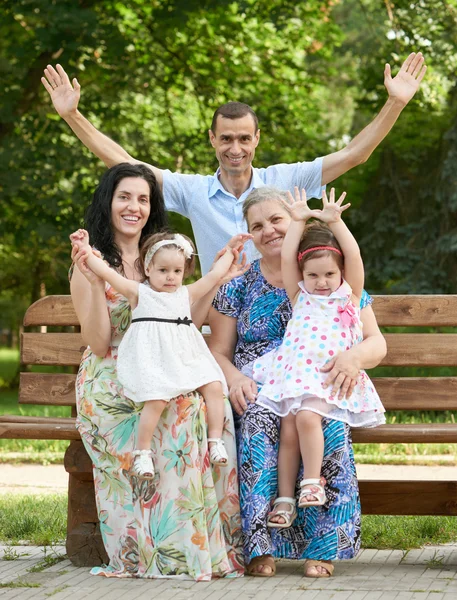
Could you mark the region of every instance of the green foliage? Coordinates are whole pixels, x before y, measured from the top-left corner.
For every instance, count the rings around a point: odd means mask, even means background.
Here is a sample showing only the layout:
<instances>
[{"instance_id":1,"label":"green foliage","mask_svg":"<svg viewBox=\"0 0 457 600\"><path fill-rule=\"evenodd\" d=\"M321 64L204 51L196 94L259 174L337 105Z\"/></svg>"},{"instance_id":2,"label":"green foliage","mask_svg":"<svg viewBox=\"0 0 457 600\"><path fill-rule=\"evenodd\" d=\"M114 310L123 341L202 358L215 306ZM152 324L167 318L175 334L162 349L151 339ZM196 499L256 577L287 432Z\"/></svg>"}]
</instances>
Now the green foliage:
<instances>
[{"instance_id":1,"label":"green foliage","mask_svg":"<svg viewBox=\"0 0 457 600\"><path fill-rule=\"evenodd\" d=\"M68 234L82 223L84 208L103 169L55 113L40 80L44 66L58 62L82 84L81 110L93 123L122 144L134 156L165 168L187 172L213 172L217 166L206 135L213 111L221 103L235 98L249 103L259 114L262 136L256 159L256 165L311 159L338 149L367 123L386 100L382 72L387 59L394 73L410 50L422 50L430 66L421 91L404 112L392 133L370 160L336 182L337 187L348 189L354 207L347 217L363 248L369 290L388 292L452 292L455 288L457 237L457 123L454 118L457 99L455 84L457 9L456 0L400 0L386 3L375 0L308 0L300 3L287 0L136 0L127 3L116 0L3 0L0 4L0 75L3 83L0 93L0 225L0 327L17 328L26 306L44 293L68 293L66 273L69 262ZM189 225L182 216L172 215L172 226L189 233Z\"/></svg>"}]
</instances>

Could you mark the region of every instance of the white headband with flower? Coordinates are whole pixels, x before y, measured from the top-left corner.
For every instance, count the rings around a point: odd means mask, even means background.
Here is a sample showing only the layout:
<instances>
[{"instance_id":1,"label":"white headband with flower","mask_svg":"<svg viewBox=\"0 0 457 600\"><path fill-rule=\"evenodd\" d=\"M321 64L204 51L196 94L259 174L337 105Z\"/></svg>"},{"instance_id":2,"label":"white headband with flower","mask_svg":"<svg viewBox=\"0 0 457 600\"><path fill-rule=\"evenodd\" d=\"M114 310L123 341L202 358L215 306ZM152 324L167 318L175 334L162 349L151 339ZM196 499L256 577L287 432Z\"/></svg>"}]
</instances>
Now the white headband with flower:
<instances>
[{"instance_id":1,"label":"white headband with flower","mask_svg":"<svg viewBox=\"0 0 457 600\"><path fill-rule=\"evenodd\" d=\"M144 265L145 270L148 268L151 261L156 252L161 248L166 245L174 245L178 247L178 249L182 251L184 255L186 260L190 259L193 253L193 249L191 244L183 236L179 234L175 234L172 239L167 239L156 242L148 251L145 258Z\"/></svg>"}]
</instances>

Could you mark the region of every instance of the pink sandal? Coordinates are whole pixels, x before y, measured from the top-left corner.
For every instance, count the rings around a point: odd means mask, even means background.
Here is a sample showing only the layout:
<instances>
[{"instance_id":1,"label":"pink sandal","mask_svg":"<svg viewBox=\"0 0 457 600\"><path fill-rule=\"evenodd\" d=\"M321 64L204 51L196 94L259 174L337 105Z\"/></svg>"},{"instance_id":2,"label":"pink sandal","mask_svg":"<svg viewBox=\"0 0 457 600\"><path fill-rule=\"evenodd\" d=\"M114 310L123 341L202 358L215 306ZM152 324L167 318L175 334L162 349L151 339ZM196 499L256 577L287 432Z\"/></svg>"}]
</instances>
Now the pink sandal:
<instances>
[{"instance_id":1,"label":"pink sandal","mask_svg":"<svg viewBox=\"0 0 457 600\"><path fill-rule=\"evenodd\" d=\"M326 498L324 487L322 484L321 479L303 479L300 483L301 490L299 499L298 506L302 508L312 506L320 506L324 505L327 499ZM305 497L311 496L315 498L315 500L307 501Z\"/></svg>"}]
</instances>

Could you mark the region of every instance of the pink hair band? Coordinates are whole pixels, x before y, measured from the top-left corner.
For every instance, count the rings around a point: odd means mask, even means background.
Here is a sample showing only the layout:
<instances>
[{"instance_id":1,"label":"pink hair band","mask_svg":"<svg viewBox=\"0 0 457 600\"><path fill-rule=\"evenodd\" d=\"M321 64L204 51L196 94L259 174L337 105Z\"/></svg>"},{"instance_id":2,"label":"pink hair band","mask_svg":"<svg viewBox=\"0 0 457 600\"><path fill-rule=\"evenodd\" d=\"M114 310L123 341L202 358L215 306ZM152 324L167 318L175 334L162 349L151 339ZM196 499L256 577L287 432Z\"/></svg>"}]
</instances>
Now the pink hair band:
<instances>
[{"instance_id":1,"label":"pink hair band","mask_svg":"<svg viewBox=\"0 0 457 600\"><path fill-rule=\"evenodd\" d=\"M328 246L315 246L317 247L313 247L306 249L306 250L299 253L298 254L298 261L299 261L307 254L311 252L322 250L326 250L333 251L343 257L342 252L338 249L334 247Z\"/></svg>"}]
</instances>

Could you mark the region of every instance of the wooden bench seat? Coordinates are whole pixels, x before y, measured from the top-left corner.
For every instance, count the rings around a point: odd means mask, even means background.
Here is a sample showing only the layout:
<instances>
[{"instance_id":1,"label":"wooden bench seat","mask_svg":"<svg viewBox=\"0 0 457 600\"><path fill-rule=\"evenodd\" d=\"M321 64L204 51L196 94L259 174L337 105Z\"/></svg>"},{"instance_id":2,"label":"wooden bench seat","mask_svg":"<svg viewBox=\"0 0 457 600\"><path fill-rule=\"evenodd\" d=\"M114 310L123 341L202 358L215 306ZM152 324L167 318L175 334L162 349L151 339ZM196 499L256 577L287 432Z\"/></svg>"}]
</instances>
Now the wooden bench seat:
<instances>
[{"instance_id":1,"label":"wooden bench seat","mask_svg":"<svg viewBox=\"0 0 457 600\"><path fill-rule=\"evenodd\" d=\"M24 405L69 406L72 411L72 418L10 416L0 416L0 438L17 439L57 439L70 441L65 457L65 468L69 474L69 503L67 537L67 552L73 563L79 566L99 565L106 557L98 527L93 484L92 466L75 427L75 373L33 373L25 372L20 375L19 402ZM457 367L457 332L405 332L404 328L434 327L457 327L457 296L436 296L377 296L374 300L374 308L379 324L386 327L400 327L403 331L386 333L388 352L381 366L398 367ZM49 296L38 301L29 308L24 318L24 327L52 327L53 331L42 333L27 331L21 335L21 363L29 365L55 365L66 369L78 367L85 346L78 329L78 321L69 296ZM457 515L457 481L396 481L364 480L359 483L363 514L420 515ZM455 411L457 407L457 369L456 376L401 377L381 376L373 379L386 409L393 411ZM437 423L389 424L373 429L353 429L353 441L359 443L457 443L457 423ZM64 331L55 331L56 326Z\"/></svg>"}]
</instances>

